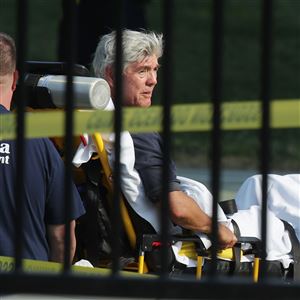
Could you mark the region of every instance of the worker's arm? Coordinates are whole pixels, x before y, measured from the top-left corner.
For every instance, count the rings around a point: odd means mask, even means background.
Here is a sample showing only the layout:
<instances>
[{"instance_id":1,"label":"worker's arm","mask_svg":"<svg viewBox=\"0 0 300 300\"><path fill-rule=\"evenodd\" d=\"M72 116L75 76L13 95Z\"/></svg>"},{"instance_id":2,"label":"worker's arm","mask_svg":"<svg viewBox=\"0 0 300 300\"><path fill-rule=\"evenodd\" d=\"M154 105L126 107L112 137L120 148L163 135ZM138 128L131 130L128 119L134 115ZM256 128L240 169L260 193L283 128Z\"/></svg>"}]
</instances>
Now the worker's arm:
<instances>
[{"instance_id":1,"label":"worker's arm","mask_svg":"<svg viewBox=\"0 0 300 300\"><path fill-rule=\"evenodd\" d=\"M48 235L50 250L50 261L52 261L62 263L64 262L64 252L65 234L66 236L65 230L65 226L64 224L60 224L58 225L48 225L47 227ZM76 224L74 219L70 223L70 263L72 263L74 256L76 247L75 226Z\"/></svg>"},{"instance_id":2,"label":"worker's arm","mask_svg":"<svg viewBox=\"0 0 300 300\"><path fill-rule=\"evenodd\" d=\"M204 212L202 210L194 200L183 192L181 191L174 191L169 193L169 197L170 213L171 218L174 223L184 228L198 232L202 232L208 234L210 234L212 230L212 219ZM229 248L233 246L237 241L236 236L225 226L219 223L219 228L218 232L219 236L219 246L222 248Z\"/></svg>"}]
</instances>

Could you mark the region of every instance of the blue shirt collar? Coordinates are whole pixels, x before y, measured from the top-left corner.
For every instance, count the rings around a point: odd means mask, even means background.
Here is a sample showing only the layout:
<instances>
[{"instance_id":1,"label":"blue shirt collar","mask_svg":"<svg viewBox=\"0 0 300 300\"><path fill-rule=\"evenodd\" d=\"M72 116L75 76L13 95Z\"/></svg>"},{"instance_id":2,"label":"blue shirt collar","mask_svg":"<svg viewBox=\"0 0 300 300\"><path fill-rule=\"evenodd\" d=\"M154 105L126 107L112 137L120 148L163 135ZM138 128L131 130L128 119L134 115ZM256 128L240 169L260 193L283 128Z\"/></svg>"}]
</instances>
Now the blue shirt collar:
<instances>
[{"instance_id":1,"label":"blue shirt collar","mask_svg":"<svg viewBox=\"0 0 300 300\"><path fill-rule=\"evenodd\" d=\"M0 104L0 113L8 113L9 112L4 106Z\"/></svg>"}]
</instances>

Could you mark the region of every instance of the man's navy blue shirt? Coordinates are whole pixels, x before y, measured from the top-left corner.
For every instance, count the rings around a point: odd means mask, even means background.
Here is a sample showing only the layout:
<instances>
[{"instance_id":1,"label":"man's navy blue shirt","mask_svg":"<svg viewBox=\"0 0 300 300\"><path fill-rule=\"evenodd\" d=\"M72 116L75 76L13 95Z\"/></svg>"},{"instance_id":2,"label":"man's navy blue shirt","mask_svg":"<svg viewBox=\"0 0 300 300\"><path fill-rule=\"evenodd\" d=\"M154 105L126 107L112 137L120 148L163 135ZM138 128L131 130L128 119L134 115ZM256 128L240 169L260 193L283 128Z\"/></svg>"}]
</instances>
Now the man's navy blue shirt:
<instances>
[{"instance_id":1,"label":"man's navy blue shirt","mask_svg":"<svg viewBox=\"0 0 300 300\"><path fill-rule=\"evenodd\" d=\"M163 143L160 133L143 133L131 134L133 140L135 152L135 168L138 172L140 176L144 186L145 192L148 197L152 202L156 202L160 201L162 192L163 184L168 184L162 180L163 160L164 160L163 153ZM174 162L170 159L168 162L169 170L169 184L168 182L169 192L174 191L180 191L180 181L176 177L176 167Z\"/></svg>"},{"instance_id":2,"label":"man's navy blue shirt","mask_svg":"<svg viewBox=\"0 0 300 300\"><path fill-rule=\"evenodd\" d=\"M62 160L52 143L49 139L34 139L25 141L24 166L24 176L23 213L24 221L23 228L24 240L22 257L32 259L45 260L49 260L49 248L47 240L47 225L53 225L64 224L65 220L64 209L65 205L64 196L64 165ZM14 250L15 228L16 214L15 191L16 163L16 142L13 140L0 140L0 255L5 256L14 256ZM73 209L71 213L71 219L75 219L84 214L84 209L79 195L74 185L73 188ZM7 109L0 105L0 113L8 113Z\"/></svg>"}]
</instances>

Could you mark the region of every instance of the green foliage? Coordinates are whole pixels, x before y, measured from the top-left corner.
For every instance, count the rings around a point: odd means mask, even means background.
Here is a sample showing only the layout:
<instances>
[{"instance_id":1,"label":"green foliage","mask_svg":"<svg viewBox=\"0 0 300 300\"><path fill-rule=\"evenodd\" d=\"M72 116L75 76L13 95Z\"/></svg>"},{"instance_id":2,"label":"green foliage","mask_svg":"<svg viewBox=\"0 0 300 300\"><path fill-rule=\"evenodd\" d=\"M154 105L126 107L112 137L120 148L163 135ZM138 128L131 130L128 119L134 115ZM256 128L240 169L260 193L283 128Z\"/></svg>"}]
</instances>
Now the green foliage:
<instances>
[{"instance_id":1,"label":"green foliage","mask_svg":"<svg viewBox=\"0 0 300 300\"><path fill-rule=\"evenodd\" d=\"M28 44L27 60L44 60L53 61L57 60L57 51L58 35L59 23L61 16L61 0L28 0L28 21L27 25L28 27L27 46ZM17 30L18 26L17 21L17 0L0 0L0 30L12 35L17 41Z\"/></svg>"},{"instance_id":2,"label":"green foliage","mask_svg":"<svg viewBox=\"0 0 300 300\"><path fill-rule=\"evenodd\" d=\"M212 0L174 0L173 41L172 55L174 64L172 76L174 81L173 91L175 103L205 102L211 99L211 58L212 41L211 37L212 23ZM261 46L262 0L224 0L224 10L223 70L223 101L259 99L261 92L260 82L261 72L260 68L261 60ZM273 23L272 70L272 97L276 99L300 98L300 19L298 15L300 10L300 2L293 0L274 0ZM163 31L163 18L162 4L160 0L152 0L148 6L148 18L151 30ZM158 98L162 97L158 92ZM157 104L162 100L158 99Z\"/></svg>"}]
</instances>

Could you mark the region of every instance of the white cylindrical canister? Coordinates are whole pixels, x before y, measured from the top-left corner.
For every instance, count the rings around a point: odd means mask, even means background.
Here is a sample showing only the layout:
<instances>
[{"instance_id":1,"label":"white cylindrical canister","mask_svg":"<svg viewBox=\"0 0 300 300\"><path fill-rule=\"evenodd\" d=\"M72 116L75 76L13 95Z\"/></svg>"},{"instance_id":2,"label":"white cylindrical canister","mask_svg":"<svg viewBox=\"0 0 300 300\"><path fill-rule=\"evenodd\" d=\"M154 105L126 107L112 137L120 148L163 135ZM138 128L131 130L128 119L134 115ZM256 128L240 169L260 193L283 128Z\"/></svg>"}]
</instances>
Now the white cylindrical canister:
<instances>
[{"instance_id":1,"label":"white cylindrical canister","mask_svg":"<svg viewBox=\"0 0 300 300\"><path fill-rule=\"evenodd\" d=\"M74 107L79 108L91 108L104 110L106 107L110 105L110 88L108 84L105 80L100 78L89 77L73 76L74 98ZM67 78L63 75L46 75L48 76L41 77L38 83L38 86L47 88L50 92L54 105L60 108L65 107L66 91L66 84Z\"/></svg>"}]
</instances>

